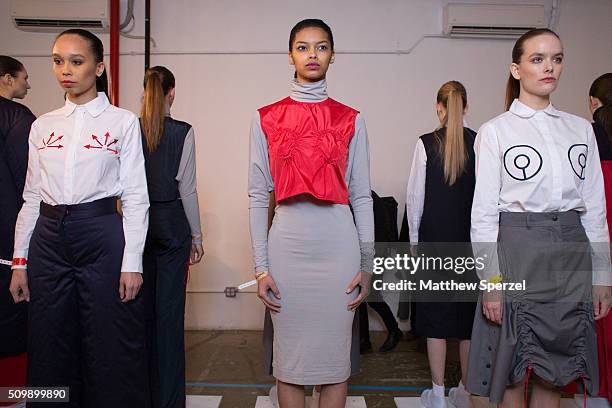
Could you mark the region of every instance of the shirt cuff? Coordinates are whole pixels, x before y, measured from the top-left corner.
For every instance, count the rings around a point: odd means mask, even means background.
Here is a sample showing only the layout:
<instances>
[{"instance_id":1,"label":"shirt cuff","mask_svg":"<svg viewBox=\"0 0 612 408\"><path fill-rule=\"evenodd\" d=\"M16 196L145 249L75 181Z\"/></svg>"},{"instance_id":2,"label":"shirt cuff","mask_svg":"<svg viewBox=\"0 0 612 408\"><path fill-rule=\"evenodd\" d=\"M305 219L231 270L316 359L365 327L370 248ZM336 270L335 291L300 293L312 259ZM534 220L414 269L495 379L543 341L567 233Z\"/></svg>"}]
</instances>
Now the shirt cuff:
<instances>
[{"instance_id":1,"label":"shirt cuff","mask_svg":"<svg viewBox=\"0 0 612 408\"><path fill-rule=\"evenodd\" d=\"M418 243L419 239L419 235L418 226L420 225L420 219L415 219L417 220L413 220L412 225L414 225L418 227L416 228L412 229L411 227L409 230L409 237L410 243Z\"/></svg>"},{"instance_id":2,"label":"shirt cuff","mask_svg":"<svg viewBox=\"0 0 612 408\"><path fill-rule=\"evenodd\" d=\"M142 273L143 269L142 258L143 257L142 253L124 253L122 263L121 272L137 272Z\"/></svg>"},{"instance_id":3,"label":"shirt cuff","mask_svg":"<svg viewBox=\"0 0 612 408\"><path fill-rule=\"evenodd\" d=\"M503 276L500 268L497 250L498 245L497 242L493 243L488 243L472 242L472 247L474 259L480 258L482 265L481 267L476 266L476 274L480 280L490 281L490 279L499 276Z\"/></svg>"},{"instance_id":4,"label":"shirt cuff","mask_svg":"<svg viewBox=\"0 0 612 408\"><path fill-rule=\"evenodd\" d=\"M593 273L592 277L593 285L604 286L612 286L612 272L610 268L610 264L609 259L603 259L595 253L592 257L592 267Z\"/></svg>"},{"instance_id":5,"label":"shirt cuff","mask_svg":"<svg viewBox=\"0 0 612 408\"><path fill-rule=\"evenodd\" d=\"M26 249L24 250L14 250L12 258L26 258L27 260L28 254L28 250Z\"/></svg>"}]
</instances>

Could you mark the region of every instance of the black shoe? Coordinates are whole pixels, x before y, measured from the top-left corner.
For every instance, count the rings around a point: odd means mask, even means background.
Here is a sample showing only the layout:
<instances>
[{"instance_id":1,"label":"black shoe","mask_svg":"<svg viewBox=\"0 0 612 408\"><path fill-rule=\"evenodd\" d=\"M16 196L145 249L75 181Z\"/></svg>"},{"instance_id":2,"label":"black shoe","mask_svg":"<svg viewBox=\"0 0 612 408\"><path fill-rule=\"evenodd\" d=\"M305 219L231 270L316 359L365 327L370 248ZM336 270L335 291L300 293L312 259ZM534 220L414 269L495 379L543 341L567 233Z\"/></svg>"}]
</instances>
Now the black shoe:
<instances>
[{"instance_id":1,"label":"black shoe","mask_svg":"<svg viewBox=\"0 0 612 408\"><path fill-rule=\"evenodd\" d=\"M372 346L370 341L362 341L364 340L360 341L360 354L363 354L368 351L372 349Z\"/></svg>"},{"instance_id":2,"label":"black shoe","mask_svg":"<svg viewBox=\"0 0 612 408\"><path fill-rule=\"evenodd\" d=\"M380 348L379 351L384 353L385 352L389 352L393 350L398 344L401 339L403 334L401 330L397 330L397 331L389 333L386 340Z\"/></svg>"}]
</instances>

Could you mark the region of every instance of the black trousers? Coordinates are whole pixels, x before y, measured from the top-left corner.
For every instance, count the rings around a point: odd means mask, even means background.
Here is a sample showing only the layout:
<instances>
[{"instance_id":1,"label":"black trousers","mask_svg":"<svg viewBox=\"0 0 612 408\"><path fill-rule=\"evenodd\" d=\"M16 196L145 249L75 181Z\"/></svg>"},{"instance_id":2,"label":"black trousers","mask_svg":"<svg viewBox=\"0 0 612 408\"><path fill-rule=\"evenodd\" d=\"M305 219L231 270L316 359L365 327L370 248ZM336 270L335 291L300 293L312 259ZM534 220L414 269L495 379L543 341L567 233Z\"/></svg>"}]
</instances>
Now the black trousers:
<instances>
[{"instance_id":1,"label":"black trousers","mask_svg":"<svg viewBox=\"0 0 612 408\"><path fill-rule=\"evenodd\" d=\"M28 407L140 408L146 406L145 389L146 384L144 326L144 303L141 295L131 302L122 303L119 297L119 283L124 246L122 219L116 211L115 198L69 206L49 206L41 203L41 212L31 239L28 264L28 280L30 292L28 346L28 385L41 387L54 386L70 386L70 403L27 403Z\"/></svg>"},{"instance_id":2,"label":"black trousers","mask_svg":"<svg viewBox=\"0 0 612 408\"><path fill-rule=\"evenodd\" d=\"M163 203L151 203L149 214L149 227L144 255L144 289L146 307L148 368L151 405L156 408L182 408L186 407L185 384L184 315L185 307L185 287L191 243L191 231L180 200Z\"/></svg>"},{"instance_id":3,"label":"black trousers","mask_svg":"<svg viewBox=\"0 0 612 408\"><path fill-rule=\"evenodd\" d=\"M358 308L360 323L359 321L360 333L360 337L361 341L369 342L369 321L367 307L368 306L372 307L382 318L386 328L389 333L399 331L399 326L389 306L384 301L376 302L371 302L363 302Z\"/></svg>"},{"instance_id":4,"label":"black trousers","mask_svg":"<svg viewBox=\"0 0 612 408\"><path fill-rule=\"evenodd\" d=\"M7 357L18 355L26 351L27 315L28 302L15 303L9 290L10 283L12 276L11 265L0 265L0 359ZM10 256L1 258L9 260ZM12 249L9 251L5 253L12 253Z\"/></svg>"},{"instance_id":5,"label":"black trousers","mask_svg":"<svg viewBox=\"0 0 612 408\"><path fill-rule=\"evenodd\" d=\"M27 302L15 303L9 290L12 273L10 265L0 264L0 358L18 355L26 351ZM11 173L4 160L0 156L0 185L4 189L0 195L0 259L11 261L14 247L14 235L16 218L21 206L20 193L14 190L13 181L10 177ZM0 146L0 154L3 146Z\"/></svg>"}]
</instances>

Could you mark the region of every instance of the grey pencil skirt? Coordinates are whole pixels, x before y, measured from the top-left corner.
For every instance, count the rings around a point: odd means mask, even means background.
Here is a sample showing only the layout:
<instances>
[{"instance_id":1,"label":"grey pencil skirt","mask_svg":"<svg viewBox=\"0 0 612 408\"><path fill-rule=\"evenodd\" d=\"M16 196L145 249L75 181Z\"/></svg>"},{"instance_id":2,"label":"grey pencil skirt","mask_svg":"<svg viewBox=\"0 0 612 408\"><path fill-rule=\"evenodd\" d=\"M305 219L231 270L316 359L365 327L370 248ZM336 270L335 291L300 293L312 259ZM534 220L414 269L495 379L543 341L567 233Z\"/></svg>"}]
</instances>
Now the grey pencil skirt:
<instances>
[{"instance_id":1,"label":"grey pencil skirt","mask_svg":"<svg viewBox=\"0 0 612 408\"><path fill-rule=\"evenodd\" d=\"M360 268L360 250L356 228L348 205L330 204L306 197L300 196L285 201L276 207L274 220L269 235L269 270L281 294L281 299L276 301L282 305L280 313L271 315L274 328L273 353L273 375L280 381L301 385L332 384L346 381L351 373L350 357L352 328L354 313L347 310L347 304L357 296L357 290L350 294L346 294L346 289Z\"/></svg>"}]
</instances>

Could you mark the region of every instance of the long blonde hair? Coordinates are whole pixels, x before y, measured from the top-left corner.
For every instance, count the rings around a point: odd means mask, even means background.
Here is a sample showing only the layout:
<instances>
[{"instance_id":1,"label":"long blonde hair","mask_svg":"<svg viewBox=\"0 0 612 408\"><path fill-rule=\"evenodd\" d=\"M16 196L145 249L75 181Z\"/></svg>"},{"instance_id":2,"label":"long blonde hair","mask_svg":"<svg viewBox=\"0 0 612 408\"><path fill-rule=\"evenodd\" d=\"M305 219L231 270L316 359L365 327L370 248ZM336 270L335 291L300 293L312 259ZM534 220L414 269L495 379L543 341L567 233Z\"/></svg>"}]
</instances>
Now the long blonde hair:
<instances>
[{"instance_id":1,"label":"long blonde hair","mask_svg":"<svg viewBox=\"0 0 612 408\"><path fill-rule=\"evenodd\" d=\"M165 97L171 89L175 87L175 79L171 71L162 66L156 66L146 70L144 81L144 91L141 112L141 118L142 128L146 141L146 146L149 152L154 152L159 145L163 133L165 117Z\"/></svg>"},{"instance_id":2,"label":"long blonde hair","mask_svg":"<svg viewBox=\"0 0 612 408\"><path fill-rule=\"evenodd\" d=\"M446 109L446 115L444 116L440 127L446 127L446 135L443 143L439 143L442 160L445 180L448 185L453 185L464 171L467 160L467 154L464 139L464 132L463 125L464 111L467 104L467 93L465 88L459 81L449 81L442 85L437 94L437 102L443 105Z\"/></svg>"}]
</instances>

